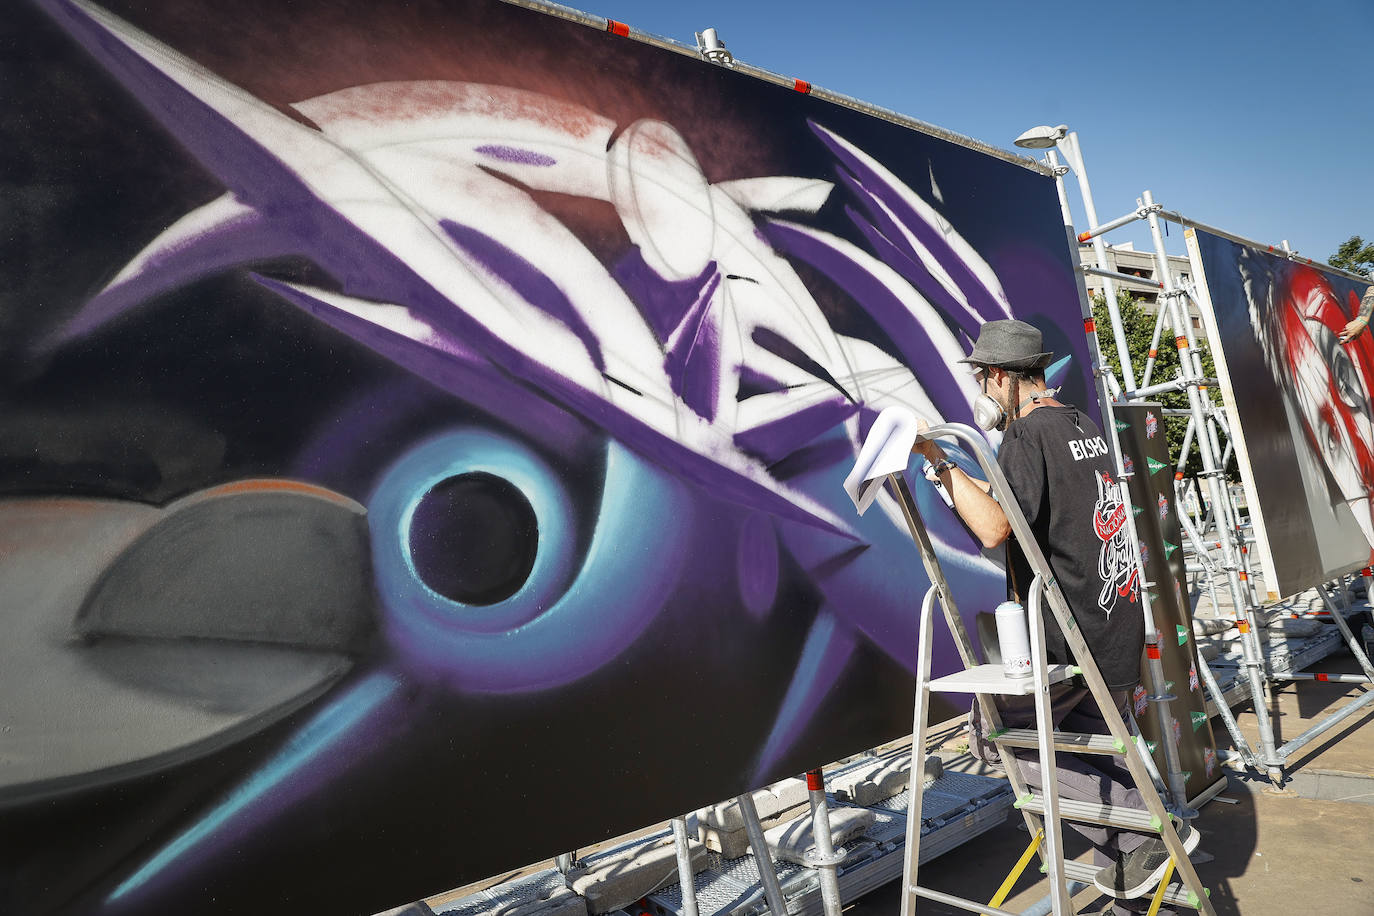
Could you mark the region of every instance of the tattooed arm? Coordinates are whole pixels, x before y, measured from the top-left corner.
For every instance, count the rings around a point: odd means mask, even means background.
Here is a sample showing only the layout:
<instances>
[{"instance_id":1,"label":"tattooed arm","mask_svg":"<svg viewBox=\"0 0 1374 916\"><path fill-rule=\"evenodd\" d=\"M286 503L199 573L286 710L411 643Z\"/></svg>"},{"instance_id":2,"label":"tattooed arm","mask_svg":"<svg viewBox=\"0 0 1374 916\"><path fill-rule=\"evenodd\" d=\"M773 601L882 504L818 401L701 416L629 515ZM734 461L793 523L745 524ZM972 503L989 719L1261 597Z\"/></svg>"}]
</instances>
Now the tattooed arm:
<instances>
[{"instance_id":1,"label":"tattooed arm","mask_svg":"<svg viewBox=\"0 0 1374 916\"><path fill-rule=\"evenodd\" d=\"M1357 316L1345 326L1340 336L1342 342L1348 341L1357 335L1367 327L1374 312L1374 284L1366 289L1362 298L1359 312Z\"/></svg>"}]
</instances>

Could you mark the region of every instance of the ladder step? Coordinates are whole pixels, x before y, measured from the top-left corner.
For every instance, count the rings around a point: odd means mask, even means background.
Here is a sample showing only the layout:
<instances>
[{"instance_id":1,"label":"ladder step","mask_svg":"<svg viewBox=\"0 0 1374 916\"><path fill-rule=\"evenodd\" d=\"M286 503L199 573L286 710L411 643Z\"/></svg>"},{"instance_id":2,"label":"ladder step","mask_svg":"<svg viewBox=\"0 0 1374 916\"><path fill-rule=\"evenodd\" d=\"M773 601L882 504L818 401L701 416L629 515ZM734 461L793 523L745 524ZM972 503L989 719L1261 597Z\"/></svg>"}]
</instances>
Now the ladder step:
<instances>
[{"instance_id":1,"label":"ladder step","mask_svg":"<svg viewBox=\"0 0 1374 916\"><path fill-rule=\"evenodd\" d=\"M1113 755L1121 755L1125 753L1124 749L1112 735L1106 735L1063 732L1055 731L1053 735L1054 747L1056 751ZM1035 749L1039 747L1037 730L1031 729L1005 729L988 736L992 741L1008 746Z\"/></svg>"},{"instance_id":2,"label":"ladder step","mask_svg":"<svg viewBox=\"0 0 1374 916\"><path fill-rule=\"evenodd\" d=\"M908 886L909 893L914 895L976 913L980 913L986 916L1022 916L1017 913L976 901L937 891L933 889L913 884Z\"/></svg>"},{"instance_id":3,"label":"ladder step","mask_svg":"<svg viewBox=\"0 0 1374 916\"><path fill-rule=\"evenodd\" d=\"M1062 798L1058 800L1059 817L1085 823L1092 823L1140 832L1159 833L1162 825L1159 819L1148 810L1110 806L1095 802L1086 802ZM1038 814L1044 814L1044 797L1039 793L1031 793L1014 803L1015 807Z\"/></svg>"},{"instance_id":4,"label":"ladder step","mask_svg":"<svg viewBox=\"0 0 1374 916\"><path fill-rule=\"evenodd\" d=\"M1100 866L1071 860L1064 860L1064 872L1066 879L1079 882L1086 885L1092 885L1094 877L1100 869ZM1197 904L1187 888L1182 884L1172 880L1166 891L1163 899L1165 904L1172 904L1197 909ZM1146 896L1153 895L1153 889Z\"/></svg>"},{"instance_id":5,"label":"ladder step","mask_svg":"<svg viewBox=\"0 0 1374 916\"><path fill-rule=\"evenodd\" d=\"M930 681L927 689L937 692L1014 695L1031 695L1035 692L1034 676L1007 677L1001 664L986 664L968 668ZM1053 684L1066 680L1078 670L1070 665L1049 665L1046 684Z\"/></svg>"}]
</instances>

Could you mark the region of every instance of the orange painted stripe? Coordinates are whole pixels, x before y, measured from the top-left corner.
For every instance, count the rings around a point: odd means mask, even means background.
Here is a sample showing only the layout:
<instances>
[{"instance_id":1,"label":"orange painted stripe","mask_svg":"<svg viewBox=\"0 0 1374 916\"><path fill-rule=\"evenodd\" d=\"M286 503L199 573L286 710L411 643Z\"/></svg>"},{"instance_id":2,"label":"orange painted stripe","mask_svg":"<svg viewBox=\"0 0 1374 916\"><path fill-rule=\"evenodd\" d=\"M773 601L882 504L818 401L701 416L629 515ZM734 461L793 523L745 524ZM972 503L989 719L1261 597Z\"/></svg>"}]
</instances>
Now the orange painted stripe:
<instances>
[{"instance_id":1,"label":"orange painted stripe","mask_svg":"<svg viewBox=\"0 0 1374 916\"><path fill-rule=\"evenodd\" d=\"M282 479L250 479L226 484L203 491L205 495L230 495L242 493L291 492L316 496L338 502L343 502L347 498L334 491L304 482Z\"/></svg>"},{"instance_id":2,"label":"orange painted stripe","mask_svg":"<svg viewBox=\"0 0 1374 916\"><path fill-rule=\"evenodd\" d=\"M812 84L806 81L799 79L795 79L794 84L794 90L800 93L809 94L812 89Z\"/></svg>"},{"instance_id":3,"label":"orange painted stripe","mask_svg":"<svg viewBox=\"0 0 1374 916\"><path fill-rule=\"evenodd\" d=\"M628 37L630 33L629 25L608 19L606 29L607 31L622 37Z\"/></svg>"},{"instance_id":4,"label":"orange painted stripe","mask_svg":"<svg viewBox=\"0 0 1374 916\"><path fill-rule=\"evenodd\" d=\"M1084 321L1084 325L1085 333L1090 334L1095 333L1095 319L1091 318L1086 318Z\"/></svg>"}]
</instances>

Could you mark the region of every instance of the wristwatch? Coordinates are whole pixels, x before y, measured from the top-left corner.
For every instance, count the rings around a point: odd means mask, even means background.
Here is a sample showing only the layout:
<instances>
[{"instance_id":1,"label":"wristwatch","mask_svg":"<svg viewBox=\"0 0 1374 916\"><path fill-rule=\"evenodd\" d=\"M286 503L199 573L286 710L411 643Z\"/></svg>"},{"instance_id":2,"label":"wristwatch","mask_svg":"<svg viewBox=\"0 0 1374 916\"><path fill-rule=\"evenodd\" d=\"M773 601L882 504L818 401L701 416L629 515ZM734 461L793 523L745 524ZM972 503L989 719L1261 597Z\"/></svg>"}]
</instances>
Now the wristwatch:
<instances>
[{"instance_id":1,"label":"wristwatch","mask_svg":"<svg viewBox=\"0 0 1374 916\"><path fill-rule=\"evenodd\" d=\"M933 464L928 466L925 472L925 476L929 481L937 486L941 486L940 476L947 471L954 469L957 465L953 461L946 457Z\"/></svg>"}]
</instances>

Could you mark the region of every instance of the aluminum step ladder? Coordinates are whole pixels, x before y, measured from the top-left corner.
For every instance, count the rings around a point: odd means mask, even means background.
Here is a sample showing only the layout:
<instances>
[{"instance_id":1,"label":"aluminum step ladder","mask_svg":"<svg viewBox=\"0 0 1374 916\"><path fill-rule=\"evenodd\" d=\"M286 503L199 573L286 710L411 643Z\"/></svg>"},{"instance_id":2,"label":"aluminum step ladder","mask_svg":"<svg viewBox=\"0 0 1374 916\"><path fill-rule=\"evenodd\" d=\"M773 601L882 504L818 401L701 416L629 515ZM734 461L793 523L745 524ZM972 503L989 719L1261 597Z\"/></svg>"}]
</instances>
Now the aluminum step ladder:
<instances>
[{"instance_id":1,"label":"aluminum step ladder","mask_svg":"<svg viewBox=\"0 0 1374 916\"><path fill-rule=\"evenodd\" d=\"M918 886L921 793L912 793L908 817L901 916L913 916L918 896L979 913L1015 916L1000 906L1035 853L1039 854L1049 881L1054 916L1073 916L1068 880L1090 884L1099 867L1063 859L1061 820L1066 819L1159 834L1172 858L1153 897L1151 914L1164 902L1194 908L1206 916L1216 915L1152 779L1141 749L1115 712L1115 704L1005 478L980 433L963 424L946 424L925 430L924 438L953 438L978 460L1035 575L1027 598L1033 672L1030 677L1008 678L1000 665L979 664L914 499L903 477L916 436L916 420L902 408L887 408L877 418L845 487L862 513L886 486L902 511L932 584L922 601L912 745L914 754L924 754L930 693L970 693L977 698L1033 841L988 904ZM1031 791L1021 774L1011 750L1017 747L1037 748L1043 774L1054 773L1056 751L1107 754L1121 757L1146 802L1146 809L1125 809L1060 799L1056 781L1048 778L1043 792ZM1092 735L1057 732L1050 727L1049 687L1080 674L1104 714L1110 734ZM930 678L933 609L938 600L965 669L938 679ZM1034 695L1038 729L1003 729L991 695ZM1047 602L1079 666L1046 664L1043 609ZM1176 869L1182 884L1169 883Z\"/></svg>"}]
</instances>

